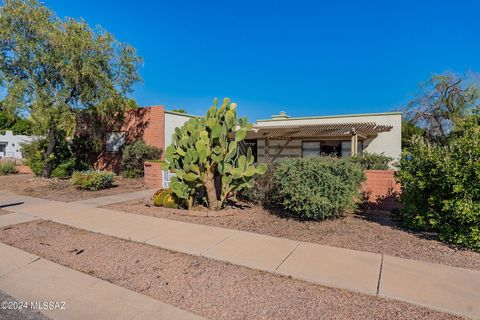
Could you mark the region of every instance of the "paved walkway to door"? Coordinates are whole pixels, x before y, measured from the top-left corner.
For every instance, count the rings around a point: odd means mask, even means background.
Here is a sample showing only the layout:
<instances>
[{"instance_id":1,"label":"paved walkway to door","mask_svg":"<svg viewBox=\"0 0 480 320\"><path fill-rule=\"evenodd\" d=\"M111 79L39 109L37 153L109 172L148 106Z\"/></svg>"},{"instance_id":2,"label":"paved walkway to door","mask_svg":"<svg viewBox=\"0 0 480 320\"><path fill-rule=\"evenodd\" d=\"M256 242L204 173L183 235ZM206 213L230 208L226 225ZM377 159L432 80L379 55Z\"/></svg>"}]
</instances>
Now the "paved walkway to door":
<instances>
[{"instance_id":1,"label":"paved walkway to door","mask_svg":"<svg viewBox=\"0 0 480 320\"><path fill-rule=\"evenodd\" d=\"M97 208L83 203L65 203L0 193L0 202L22 200L25 204L7 208L15 213L0 216L0 226L36 219L46 219L74 227L143 243L167 249L224 261L234 264L287 276L322 285L346 289L366 294L400 300L451 313L480 319L480 271L465 269L372 253L351 250L291 240L235 230L182 222Z\"/></svg>"}]
</instances>

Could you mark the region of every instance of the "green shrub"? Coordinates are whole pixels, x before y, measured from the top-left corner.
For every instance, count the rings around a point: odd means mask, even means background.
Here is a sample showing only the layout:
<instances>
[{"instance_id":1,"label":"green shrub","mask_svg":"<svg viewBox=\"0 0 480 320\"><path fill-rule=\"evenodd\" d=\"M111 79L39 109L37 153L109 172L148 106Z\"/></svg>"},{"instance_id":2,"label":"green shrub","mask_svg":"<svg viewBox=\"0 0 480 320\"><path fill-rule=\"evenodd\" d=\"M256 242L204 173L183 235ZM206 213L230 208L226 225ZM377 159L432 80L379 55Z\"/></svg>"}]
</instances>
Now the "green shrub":
<instances>
[{"instance_id":1,"label":"green shrub","mask_svg":"<svg viewBox=\"0 0 480 320\"><path fill-rule=\"evenodd\" d=\"M104 171L85 171L83 172L77 171L73 173L71 180L72 185L73 185L79 189L94 191L109 188L113 186L114 174L110 172Z\"/></svg>"},{"instance_id":2,"label":"green shrub","mask_svg":"<svg viewBox=\"0 0 480 320\"><path fill-rule=\"evenodd\" d=\"M393 219L403 226L416 230L437 232L442 241L464 246L480 252L480 116L472 116L458 127L451 137L447 146L432 145L421 138L414 139L408 149L403 152L400 164L400 170L397 175L403 189L400 200L404 205L403 209L392 212Z\"/></svg>"},{"instance_id":3,"label":"green shrub","mask_svg":"<svg viewBox=\"0 0 480 320\"><path fill-rule=\"evenodd\" d=\"M0 164L0 175L4 175L16 173L17 172L15 162L13 161L1 161Z\"/></svg>"},{"instance_id":4,"label":"green shrub","mask_svg":"<svg viewBox=\"0 0 480 320\"><path fill-rule=\"evenodd\" d=\"M358 194L359 185L363 179L363 172L359 166L347 159L338 159L329 157L287 159L276 164L273 175L273 182L271 200L273 204L280 205L298 217L310 219L324 219L341 215L345 209L355 207L355 199Z\"/></svg>"},{"instance_id":5,"label":"green shrub","mask_svg":"<svg viewBox=\"0 0 480 320\"><path fill-rule=\"evenodd\" d=\"M360 165L363 170L386 170L390 169L389 164L393 159L393 158L384 155L383 153L379 154L364 152L363 153L351 157L350 160Z\"/></svg>"},{"instance_id":6,"label":"green shrub","mask_svg":"<svg viewBox=\"0 0 480 320\"><path fill-rule=\"evenodd\" d=\"M145 144L142 140L138 140L132 144L125 146L122 152L122 176L128 178L136 178L144 176L144 161L149 160L154 160L159 159L162 153L162 149L157 147L152 146Z\"/></svg>"},{"instance_id":7,"label":"green shrub","mask_svg":"<svg viewBox=\"0 0 480 320\"><path fill-rule=\"evenodd\" d=\"M74 171L82 171L88 169L88 165L87 162L76 156L72 150L73 144L64 139L61 138L56 148L56 157L52 159L53 165L52 177L61 178L70 177ZM26 163L31 169L34 174L39 176L43 174L43 170L45 163L43 155L48 143L46 139L40 138L28 143L24 143L21 145L22 149L22 156L26 159Z\"/></svg>"}]
</instances>

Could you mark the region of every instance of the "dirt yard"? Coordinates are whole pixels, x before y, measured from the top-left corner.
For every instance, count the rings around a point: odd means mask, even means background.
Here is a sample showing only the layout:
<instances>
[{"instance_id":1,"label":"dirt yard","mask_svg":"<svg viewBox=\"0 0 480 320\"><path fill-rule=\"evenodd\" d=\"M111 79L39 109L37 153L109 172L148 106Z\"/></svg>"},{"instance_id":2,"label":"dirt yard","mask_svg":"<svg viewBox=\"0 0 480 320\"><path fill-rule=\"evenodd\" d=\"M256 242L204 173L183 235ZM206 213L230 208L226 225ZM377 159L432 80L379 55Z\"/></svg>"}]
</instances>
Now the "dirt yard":
<instances>
[{"instance_id":1,"label":"dirt yard","mask_svg":"<svg viewBox=\"0 0 480 320\"><path fill-rule=\"evenodd\" d=\"M52 200L68 202L110 195L130 192L145 189L142 179L125 179L119 176L115 178L115 187L97 191L91 191L79 190L72 186L69 179L47 179L27 174L16 174L12 175L0 176L0 191L4 191Z\"/></svg>"},{"instance_id":2,"label":"dirt yard","mask_svg":"<svg viewBox=\"0 0 480 320\"><path fill-rule=\"evenodd\" d=\"M401 302L354 293L344 290L328 288L277 275L258 271L200 257L177 253L146 245L85 231L46 221L36 221L0 229L0 241L66 266L105 280L211 319L460 319L454 316Z\"/></svg>"},{"instance_id":3,"label":"dirt yard","mask_svg":"<svg viewBox=\"0 0 480 320\"><path fill-rule=\"evenodd\" d=\"M184 215L189 211L148 206L149 200L145 199L132 201L110 205L104 208L188 222L241 230L302 241L318 243L327 245L377 253L450 265L463 268L480 269L480 253L455 248L436 240L435 235L420 233L412 233L394 226L389 217L388 213L363 212L350 214L343 218L318 222L312 221L300 221L286 217L282 217L257 206L246 205L242 208L227 208L225 212L226 216L218 217L198 217Z\"/></svg>"}]
</instances>

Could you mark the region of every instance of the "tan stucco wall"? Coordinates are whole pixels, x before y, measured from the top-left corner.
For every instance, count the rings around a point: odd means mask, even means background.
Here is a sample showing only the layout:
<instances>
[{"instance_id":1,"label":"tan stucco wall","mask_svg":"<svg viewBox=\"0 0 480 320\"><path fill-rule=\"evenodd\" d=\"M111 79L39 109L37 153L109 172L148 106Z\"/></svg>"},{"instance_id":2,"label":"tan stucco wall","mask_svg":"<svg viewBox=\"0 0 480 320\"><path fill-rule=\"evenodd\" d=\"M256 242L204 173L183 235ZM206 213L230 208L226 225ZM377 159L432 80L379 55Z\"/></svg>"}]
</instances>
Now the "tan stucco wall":
<instances>
[{"instance_id":1,"label":"tan stucco wall","mask_svg":"<svg viewBox=\"0 0 480 320\"><path fill-rule=\"evenodd\" d=\"M346 123L365 122L374 122L380 125L389 125L393 127L389 132L379 133L377 137L369 139L364 142L364 151L371 153L382 153L393 158L398 161L401 153L401 126L402 118L401 113L387 113L385 114L370 114L362 115L340 116L333 117L291 118L285 120L259 121L254 125L257 127L310 124ZM291 150L285 150L286 154L296 155L301 156L301 140L296 141L292 140L289 145L297 145L299 151ZM281 143L286 143L286 141L273 142L275 140L270 140L270 155L276 149L272 147L272 142L278 144ZM258 152L259 162L263 157L263 148L259 148ZM258 146L264 146L264 140L258 140Z\"/></svg>"}]
</instances>

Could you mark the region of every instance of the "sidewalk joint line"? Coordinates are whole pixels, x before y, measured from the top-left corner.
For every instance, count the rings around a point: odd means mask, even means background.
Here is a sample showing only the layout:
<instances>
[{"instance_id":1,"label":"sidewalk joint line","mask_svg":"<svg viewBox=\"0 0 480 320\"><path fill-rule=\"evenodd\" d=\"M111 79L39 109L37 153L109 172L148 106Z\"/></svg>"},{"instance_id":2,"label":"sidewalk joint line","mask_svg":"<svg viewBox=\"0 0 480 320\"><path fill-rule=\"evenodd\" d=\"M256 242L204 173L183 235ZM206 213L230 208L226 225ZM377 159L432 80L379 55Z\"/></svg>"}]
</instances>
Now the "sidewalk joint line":
<instances>
[{"instance_id":1,"label":"sidewalk joint line","mask_svg":"<svg viewBox=\"0 0 480 320\"><path fill-rule=\"evenodd\" d=\"M280 263L273 271L275 273L277 270L289 257L298 247L301 243L302 242L298 242L298 243L292 250Z\"/></svg>"},{"instance_id":2,"label":"sidewalk joint line","mask_svg":"<svg viewBox=\"0 0 480 320\"><path fill-rule=\"evenodd\" d=\"M237 233L239 232L233 232L232 234L226 237L220 241L214 244L198 254L201 256L203 256L203 254L210 250L219 245L228 239L229 239L235 235L239 234Z\"/></svg>"},{"instance_id":3,"label":"sidewalk joint line","mask_svg":"<svg viewBox=\"0 0 480 320\"><path fill-rule=\"evenodd\" d=\"M383 268L383 264L384 254L382 254L381 257L381 261L378 280L377 284L376 295L377 297L379 294L381 279L382 272Z\"/></svg>"}]
</instances>

